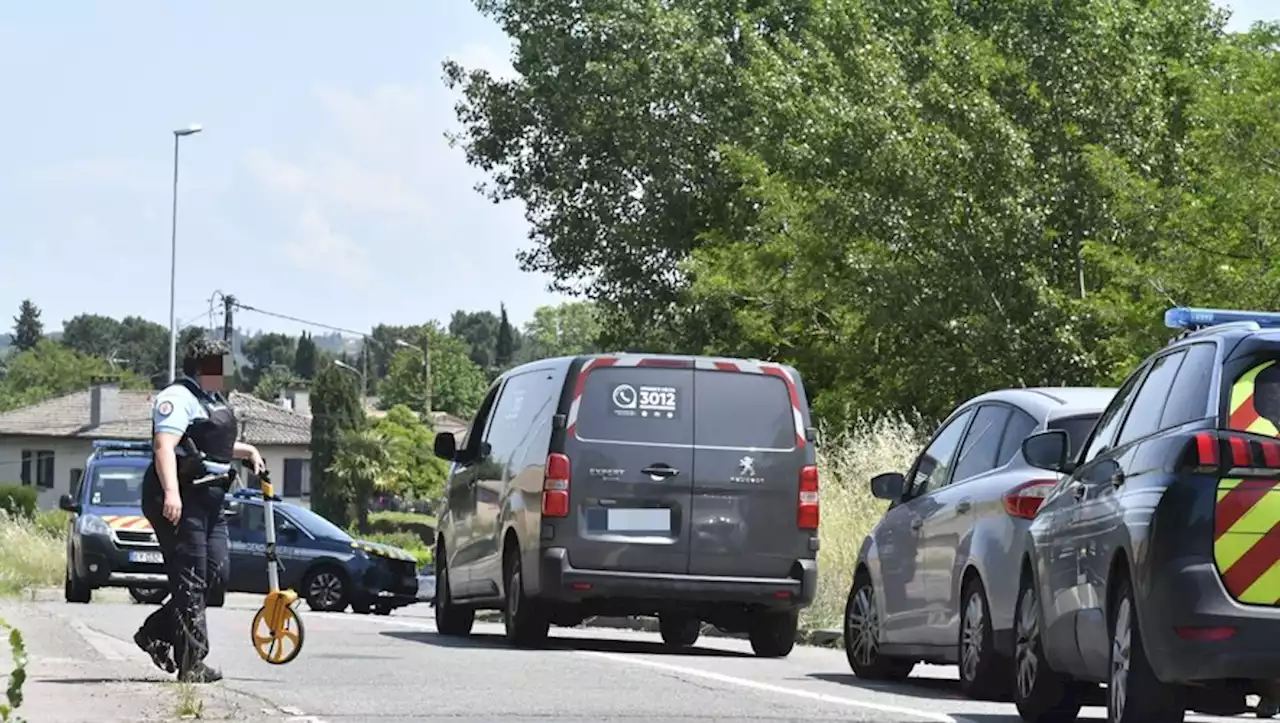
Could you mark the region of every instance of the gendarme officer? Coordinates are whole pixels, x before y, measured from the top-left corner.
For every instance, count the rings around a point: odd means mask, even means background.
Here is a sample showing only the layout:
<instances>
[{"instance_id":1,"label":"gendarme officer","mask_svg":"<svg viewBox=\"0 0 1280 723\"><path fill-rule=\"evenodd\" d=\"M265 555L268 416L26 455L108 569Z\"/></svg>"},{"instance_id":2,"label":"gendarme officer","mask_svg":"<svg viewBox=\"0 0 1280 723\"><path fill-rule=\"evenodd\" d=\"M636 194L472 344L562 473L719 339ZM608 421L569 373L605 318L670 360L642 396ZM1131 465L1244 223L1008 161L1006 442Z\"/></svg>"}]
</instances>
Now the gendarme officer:
<instances>
[{"instance_id":1,"label":"gendarme officer","mask_svg":"<svg viewBox=\"0 0 1280 723\"><path fill-rule=\"evenodd\" d=\"M182 364L182 377L158 393L153 404L153 462L146 470L142 487L142 511L154 528L170 580L170 596L163 606L148 617L133 639L159 667L187 682L213 682L221 679L221 673L204 662L210 648L205 613L210 580L218 579L225 590L230 568L227 529L222 514L224 497L231 484L232 459L249 460L256 474L265 467L257 448L237 441L238 426L235 414L221 393L230 350L227 342L202 338L188 344Z\"/></svg>"}]
</instances>

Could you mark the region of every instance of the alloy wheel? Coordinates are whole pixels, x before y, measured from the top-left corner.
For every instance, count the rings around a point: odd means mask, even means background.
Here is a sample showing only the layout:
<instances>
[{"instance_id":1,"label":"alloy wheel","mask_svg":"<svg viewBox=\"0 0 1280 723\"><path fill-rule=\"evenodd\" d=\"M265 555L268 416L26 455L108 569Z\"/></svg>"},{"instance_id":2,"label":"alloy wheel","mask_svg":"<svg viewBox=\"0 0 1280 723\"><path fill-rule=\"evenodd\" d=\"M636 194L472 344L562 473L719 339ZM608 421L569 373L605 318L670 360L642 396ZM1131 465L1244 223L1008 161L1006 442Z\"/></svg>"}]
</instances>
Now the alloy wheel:
<instances>
[{"instance_id":1,"label":"alloy wheel","mask_svg":"<svg viewBox=\"0 0 1280 723\"><path fill-rule=\"evenodd\" d=\"M336 574L328 571L324 571L317 574L312 580L308 590L308 596L323 608L328 609L334 607L341 598L342 592L342 582Z\"/></svg>"},{"instance_id":2,"label":"alloy wheel","mask_svg":"<svg viewBox=\"0 0 1280 723\"><path fill-rule=\"evenodd\" d=\"M1119 603L1115 618L1108 689L1112 712L1111 720L1121 720L1125 711L1130 662L1132 631L1132 618L1130 601L1126 595Z\"/></svg>"},{"instance_id":3,"label":"alloy wheel","mask_svg":"<svg viewBox=\"0 0 1280 723\"><path fill-rule=\"evenodd\" d=\"M870 666L874 664L878 651L879 627L879 619L873 590L870 585L865 585L856 590L854 602L850 609L847 626L852 638L852 651L855 658L861 665Z\"/></svg>"},{"instance_id":4,"label":"alloy wheel","mask_svg":"<svg viewBox=\"0 0 1280 723\"><path fill-rule=\"evenodd\" d=\"M962 639L960 667L963 678L968 681L974 680L977 675L979 663L981 659L985 625L985 611L981 596L976 590L970 593L965 609L962 627Z\"/></svg>"},{"instance_id":5,"label":"alloy wheel","mask_svg":"<svg viewBox=\"0 0 1280 723\"><path fill-rule=\"evenodd\" d=\"M1022 699L1030 698L1035 685L1039 662L1036 649L1039 631L1038 604L1035 592L1029 590L1023 595L1016 622L1016 637L1015 656L1017 692Z\"/></svg>"}]
</instances>

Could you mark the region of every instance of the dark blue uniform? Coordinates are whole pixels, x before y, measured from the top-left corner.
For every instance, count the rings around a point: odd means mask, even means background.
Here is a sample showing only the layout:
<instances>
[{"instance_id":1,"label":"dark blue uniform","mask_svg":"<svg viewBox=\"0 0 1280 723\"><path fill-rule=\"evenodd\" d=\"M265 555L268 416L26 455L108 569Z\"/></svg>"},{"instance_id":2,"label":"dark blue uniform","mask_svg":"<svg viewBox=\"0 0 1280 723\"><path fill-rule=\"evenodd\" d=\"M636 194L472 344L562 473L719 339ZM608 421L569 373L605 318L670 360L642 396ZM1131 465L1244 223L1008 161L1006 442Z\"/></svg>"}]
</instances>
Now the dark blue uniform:
<instances>
[{"instance_id":1,"label":"dark blue uniform","mask_svg":"<svg viewBox=\"0 0 1280 723\"><path fill-rule=\"evenodd\" d=\"M142 511L153 526L165 560L172 593L164 605L148 617L134 639L160 667L171 673L176 669L181 679L202 682L217 680L222 676L202 663L210 650L205 615L210 580L218 579L225 588L230 569L227 526L222 513L223 500L230 483L229 477L200 482L211 475L224 475L230 470L238 429L237 420L229 405L219 394L205 392L191 378L184 378L158 393L153 410L153 430L182 435L176 451L182 513L176 526L163 517L164 492L154 462L147 468L142 487Z\"/></svg>"}]
</instances>

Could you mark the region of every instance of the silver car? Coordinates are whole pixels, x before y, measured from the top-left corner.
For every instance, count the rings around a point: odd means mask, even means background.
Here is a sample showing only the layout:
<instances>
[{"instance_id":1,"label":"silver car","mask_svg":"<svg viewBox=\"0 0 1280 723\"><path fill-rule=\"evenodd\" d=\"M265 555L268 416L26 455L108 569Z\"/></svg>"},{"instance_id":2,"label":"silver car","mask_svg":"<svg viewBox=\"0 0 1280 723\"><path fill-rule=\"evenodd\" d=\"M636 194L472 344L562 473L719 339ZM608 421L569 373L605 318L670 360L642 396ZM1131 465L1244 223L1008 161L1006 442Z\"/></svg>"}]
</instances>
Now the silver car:
<instances>
[{"instance_id":1,"label":"silver car","mask_svg":"<svg viewBox=\"0 0 1280 723\"><path fill-rule=\"evenodd\" d=\"M863 541L845 611L844 638L847 656L854 673L862 679L905 680L917 662L959 665L962 692L973 698L1000 699L1007 697L1014 644L1013 622L1023 535L1045 494L1058 480L1056 475L1031 467L1022 457L1021 440L1036 432L1057 428L1067 432L1072 450L1078 449L1115 393L1115 388L1060 388L1001 389L966 401L947 418L907 474L883 473L870 480L873 496L892 502L886 514Z\"/></svg>"}]
</instances>

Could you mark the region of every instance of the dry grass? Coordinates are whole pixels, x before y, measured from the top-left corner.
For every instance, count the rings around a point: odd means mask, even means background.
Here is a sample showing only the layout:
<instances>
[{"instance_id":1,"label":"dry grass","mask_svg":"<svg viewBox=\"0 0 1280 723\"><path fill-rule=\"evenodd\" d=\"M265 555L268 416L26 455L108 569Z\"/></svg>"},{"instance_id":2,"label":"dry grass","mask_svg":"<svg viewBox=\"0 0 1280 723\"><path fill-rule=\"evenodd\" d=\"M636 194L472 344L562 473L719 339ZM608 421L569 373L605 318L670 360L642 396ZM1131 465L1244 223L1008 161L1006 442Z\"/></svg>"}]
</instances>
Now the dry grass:
<instances>
[{"instance_id":1,"label":"dry grass","mask_svg":"<svg viewBox=\"0 0 1280 723\"><path fill-rule=\"evenodd\" d=\"M29 588L56 587L64 583L66 551L66 514L61 512L51 513L41 512L35 520L15 517L0 517L0 596L14 596Z\"/></svg>"},{"instance_id":2,"label":"dry grass","mask_svg":"<svg viewBox=\"0 0 1280 723\"><path fill-rule=\"evenodd\" d=\"M920 434L916 426L901 418L888 417L858 425L849 433L824 440L819 450L821 489L821 548L819 554L819 586L816 600L804 613L803 624L809 627L839 628L858 553L865 536L883 515L888 504L870 496L869 479L879 473L892 471L905 472L920 448Z\"/></svg>"}]
</instances>

